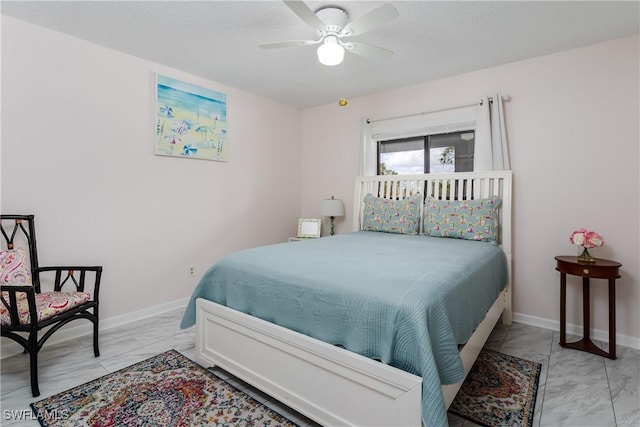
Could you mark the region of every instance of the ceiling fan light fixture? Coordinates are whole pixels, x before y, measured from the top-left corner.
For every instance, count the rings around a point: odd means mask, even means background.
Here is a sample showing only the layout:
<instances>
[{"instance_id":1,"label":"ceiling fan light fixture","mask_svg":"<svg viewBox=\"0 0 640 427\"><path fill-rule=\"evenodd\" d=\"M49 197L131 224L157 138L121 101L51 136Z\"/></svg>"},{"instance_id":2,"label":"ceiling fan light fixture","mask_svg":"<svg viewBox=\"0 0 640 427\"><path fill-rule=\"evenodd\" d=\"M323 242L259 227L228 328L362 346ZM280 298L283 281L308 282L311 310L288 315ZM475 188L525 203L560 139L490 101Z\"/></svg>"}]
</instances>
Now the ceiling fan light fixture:
<instances>
[{"instance_id":1,"label":"ceiling fan light fixture","mask_svg":"<svg viewBox=\"0 0 640 427\"><path fill-rule=\"evenodd\" d=\"M339 64L343 62L345 51L344 47L338 43L337 37L333 36L327 36L322 44L318 47L317 52L319 62L327 66L334 66Z\"/></svg>"},{"instance_id":2,"label":"ceiling fan light fixture","mask_svg":"<svg viewBox=\"0 0 640 427\"><path fill-rule=\"evenodd\" d=\"M317 50L318 59L321 64L328 66L334 66L342 63L346 51L364 57L376 59L383 59L393 55L392 51L360 42L342 40L370 31L399 17L397 9L391 4L387 3L351 21L346 11L339 7L330 5L314 11L302 0L283 0L287 7L303 21L317 32L319 38L315 40L293 40L258 44L264 49L280 48L294 46L305 46L318 45Z\"/></svg>"}]
</instances>

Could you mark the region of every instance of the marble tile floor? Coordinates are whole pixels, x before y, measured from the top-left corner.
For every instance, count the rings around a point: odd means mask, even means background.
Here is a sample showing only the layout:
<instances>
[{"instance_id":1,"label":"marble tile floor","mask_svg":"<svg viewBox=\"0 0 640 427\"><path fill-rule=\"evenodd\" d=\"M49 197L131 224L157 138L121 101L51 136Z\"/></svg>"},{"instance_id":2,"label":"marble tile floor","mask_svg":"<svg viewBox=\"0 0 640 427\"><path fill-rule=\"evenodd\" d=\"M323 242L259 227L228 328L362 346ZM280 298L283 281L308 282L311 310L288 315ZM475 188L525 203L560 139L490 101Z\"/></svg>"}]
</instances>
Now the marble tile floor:
<instances>
[{"instance_id":1,"label":"marble tile floor","mask_svg":"<svg viewBox=\"0 0 640 427\"><path fill-rule=\"evenodd\" d=\"M640 427L640 350L618 346L618 360L611 360L580 351L560 348L558 332L515 323L508 327L498 323L486 345L490 349L541 363L542 367L533 426L563 426ZM39 426L38 421L26 418L23 411L28 411L30 403L92 380L173 348L188 357L194 358L195 330L179 330L182 309L137 322L135 328L124 327L103 331L100 338L101 357L93 358L91 336L54 344L46 345L40 353L39 371L41 396L34 398L30 394L28 359L27 355L18 355L2 360L0 373L1 409L0 426ZM216 374L303 427L318 425L222 370L215 369ZM469 427L476 425L449 413L449 426Z\"/></svg>"}]
</instances>

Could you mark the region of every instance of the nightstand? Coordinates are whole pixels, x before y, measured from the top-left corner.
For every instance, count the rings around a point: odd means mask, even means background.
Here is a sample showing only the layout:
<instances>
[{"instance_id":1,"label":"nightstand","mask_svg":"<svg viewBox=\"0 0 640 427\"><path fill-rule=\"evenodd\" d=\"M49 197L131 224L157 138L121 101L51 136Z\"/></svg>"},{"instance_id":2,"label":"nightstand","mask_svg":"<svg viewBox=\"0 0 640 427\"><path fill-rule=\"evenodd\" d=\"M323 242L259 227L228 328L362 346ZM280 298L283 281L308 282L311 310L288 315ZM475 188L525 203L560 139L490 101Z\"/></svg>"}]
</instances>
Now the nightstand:
<instances>
[{"instance_id":1,"label":"nightstand","mask_svg":"<svg viewBox=\"0 0 640 427\"><path fill-rule=\"evenodd\" d=\"M622 265L615 261L598 259L594 262L579 262L576 256L556 256L557 265L556 270L560 272L560 346L589 352L612 359L616 359L616 330L615 325L616 321L615 300L615 279L620 278L619 269ZM592 342L590 336L590 278L608 280L609 318L609 352L605 352ZM566 274L583 277L583 338L576 342L566 343Z\"/></svg>"}]
</instances>

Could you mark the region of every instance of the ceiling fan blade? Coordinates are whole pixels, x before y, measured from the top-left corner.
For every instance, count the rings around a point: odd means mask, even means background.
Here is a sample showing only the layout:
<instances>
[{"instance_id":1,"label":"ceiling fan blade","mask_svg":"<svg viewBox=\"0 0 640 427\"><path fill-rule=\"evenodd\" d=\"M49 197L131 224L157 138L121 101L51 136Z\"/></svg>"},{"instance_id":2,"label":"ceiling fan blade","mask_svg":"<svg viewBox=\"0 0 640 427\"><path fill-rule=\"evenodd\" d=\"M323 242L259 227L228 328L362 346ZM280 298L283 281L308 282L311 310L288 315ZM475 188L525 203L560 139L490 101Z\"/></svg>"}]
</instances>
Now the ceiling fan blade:
<instances>
[{"instance_id":1,"label":"ceiling fan blade","mask_svg":"<svg viewBox=\"0 0 640 427\"><path fill-rule=\"evenodd\" d=\"M347 24L341 33L342 36L358 35L373 29L399 17L399 13L395 7L392 4L388 3L376 9L375 9Z\"/></svg>"},{"instance_id":2,"label":"ceiling fan blade","mask_svg":"<svg viewBox=\"0 0 640 427\"><path fill-rule=\"evenodd\" d=\"M284 0L284 3L299 17L306 23L313 28L321 32L325 30L325 25L316 15L304 2L297 0Z\"/></svg>"},{"instance_id":3,"label":"ceiling fan blade","mask_svg":"<svg viewBox=\"0 0 640 427\"><path fill-rule=\"evenodd\" d=\"M320 43L312 40L292 40L290 41L271 42L265 43L259 43L259 47L263 49L269 49L289 47L296 46L304 46Z\"/></svg>"},{"instance_id":4,"label":"ceiling fan blade","mask_svg":"<svg viewBox=\"0 0 640 427\"><path fill-rule=\"evenodd\" d=\"M385 59L390 57L394 54L392 51L379 47L357 42L350 42L342 44L349 52L360 55L364 57L375 59Z\"/></svg>"}]
</instances>

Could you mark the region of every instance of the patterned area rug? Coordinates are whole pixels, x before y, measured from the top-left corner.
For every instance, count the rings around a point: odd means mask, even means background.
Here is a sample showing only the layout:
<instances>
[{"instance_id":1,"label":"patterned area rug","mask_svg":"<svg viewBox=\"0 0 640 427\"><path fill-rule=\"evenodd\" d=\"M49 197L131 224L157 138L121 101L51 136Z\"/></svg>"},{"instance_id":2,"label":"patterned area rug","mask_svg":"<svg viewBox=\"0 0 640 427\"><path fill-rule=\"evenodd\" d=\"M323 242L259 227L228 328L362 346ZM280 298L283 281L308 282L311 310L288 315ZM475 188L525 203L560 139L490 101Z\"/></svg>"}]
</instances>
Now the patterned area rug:
<instances>
[{"instance_id":1,"label":"patterned area rug","mask_svg":"<svg viewBox=\"0 0 640 427\"><path fill-rule=\"evenodd\" d=\"M456 397L450 407L448 411L483 426L492 427L506 426L513 427L530 427L532 424L540 374L541 364L489 350L483 348Z\"/></svg>"},{"instance_id":2,"label":"patterned area rug","mask_svg":"<svg viewBox=\"0 0 640 427\"><path fill-rule=\"evenodd\" d=\"M67 427L86 426L96 427L111 426L125 427L142 426L156 427L221 426L227 427L238 426L277 426L296 427L293 423L222 380L209 371L173 350L164 353L69 390L31 404L42 426L63 426Z\"/></svg>"}]
</instances>

